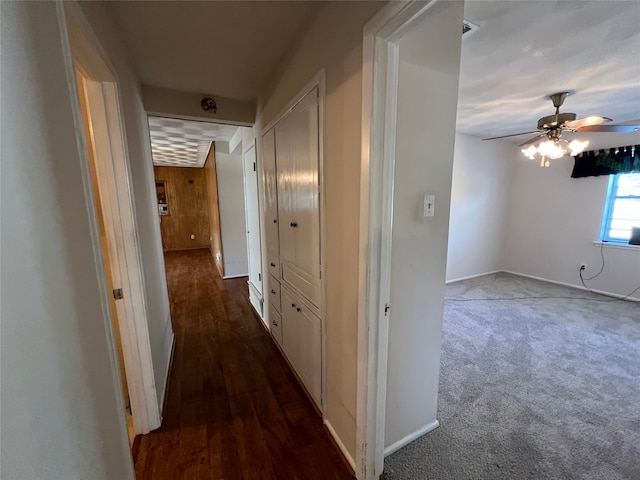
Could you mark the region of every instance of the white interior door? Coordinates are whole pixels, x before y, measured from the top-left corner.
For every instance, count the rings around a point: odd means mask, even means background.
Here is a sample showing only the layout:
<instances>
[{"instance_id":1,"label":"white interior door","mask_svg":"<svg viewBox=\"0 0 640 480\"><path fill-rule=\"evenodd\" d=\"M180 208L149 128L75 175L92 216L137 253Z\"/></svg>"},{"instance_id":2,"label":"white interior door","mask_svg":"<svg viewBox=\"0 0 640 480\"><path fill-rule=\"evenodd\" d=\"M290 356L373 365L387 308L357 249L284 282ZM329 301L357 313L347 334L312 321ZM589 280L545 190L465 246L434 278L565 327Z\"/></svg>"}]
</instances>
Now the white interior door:
<instances>
[{"instance_id":1,"label":"white interior door","mask_svg":"<svg viewBox=\"0 0 640 480\"><path fill-rule=\"evenodd\" d=\"M245 190L245 204L247 231L247 246L249 269L249 282L260 295L262 295L262 271L261 246L258 193L257 170L255 146L251 146L243 155L244 178Z\"/></svg>"}]
</instances>

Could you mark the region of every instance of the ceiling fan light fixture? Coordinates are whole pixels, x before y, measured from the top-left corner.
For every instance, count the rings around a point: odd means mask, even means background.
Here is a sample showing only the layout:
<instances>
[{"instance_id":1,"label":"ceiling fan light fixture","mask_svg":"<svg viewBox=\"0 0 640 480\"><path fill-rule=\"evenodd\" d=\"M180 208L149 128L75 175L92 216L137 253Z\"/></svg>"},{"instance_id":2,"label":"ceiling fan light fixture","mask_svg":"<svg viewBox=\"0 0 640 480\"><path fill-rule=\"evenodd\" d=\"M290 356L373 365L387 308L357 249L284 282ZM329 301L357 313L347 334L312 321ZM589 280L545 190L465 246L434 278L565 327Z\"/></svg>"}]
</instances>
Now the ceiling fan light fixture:
<instances>
[{"instance_id":1,"label":"ceiling fan light fixture","mask_svg":"<svg viewBox=\"0 0 640 480\"><path fill-rule=\"evenodd\" d=\"M557 138L554 139L550 138L536 145L529 145L526 149L522 149L522 153L527 157L532 160L538 155L544 160L541 163L542 166L549 166L549 162L544 161L545 158L554 159L562 158L563 156L568 155L575 156L583 152L589 146L589 141L573 140L570 143L563 139Z\"/></svg>"}]
</instances>

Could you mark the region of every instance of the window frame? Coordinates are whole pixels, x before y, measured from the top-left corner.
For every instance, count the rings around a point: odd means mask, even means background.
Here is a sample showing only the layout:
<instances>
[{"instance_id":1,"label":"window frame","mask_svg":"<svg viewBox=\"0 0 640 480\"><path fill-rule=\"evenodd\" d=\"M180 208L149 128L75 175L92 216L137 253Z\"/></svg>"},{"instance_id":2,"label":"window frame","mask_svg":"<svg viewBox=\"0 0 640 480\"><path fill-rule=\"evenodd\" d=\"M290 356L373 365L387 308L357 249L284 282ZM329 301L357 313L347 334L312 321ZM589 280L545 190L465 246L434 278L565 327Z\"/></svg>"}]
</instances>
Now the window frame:
<instances>
[{"instance_id":1,"label":"window frame","mask_svg":"<svg viewBox=\"0 0 640 480\"><path fill-rule=\"evenodd\" d=\"M620 198L625 198L640 199L640 195L622 196L617 195L619 179L621 175L634 174L638 174L638 172L624 172L626 173L621 173L609 175L609 183L606 196L604 210L601 225L600 239L602 242L623 245L628 245L628 239L624 240L618 238L610 237L609 232L611 228L612 217L615 201Z\"/></svg>"}]
</instances>

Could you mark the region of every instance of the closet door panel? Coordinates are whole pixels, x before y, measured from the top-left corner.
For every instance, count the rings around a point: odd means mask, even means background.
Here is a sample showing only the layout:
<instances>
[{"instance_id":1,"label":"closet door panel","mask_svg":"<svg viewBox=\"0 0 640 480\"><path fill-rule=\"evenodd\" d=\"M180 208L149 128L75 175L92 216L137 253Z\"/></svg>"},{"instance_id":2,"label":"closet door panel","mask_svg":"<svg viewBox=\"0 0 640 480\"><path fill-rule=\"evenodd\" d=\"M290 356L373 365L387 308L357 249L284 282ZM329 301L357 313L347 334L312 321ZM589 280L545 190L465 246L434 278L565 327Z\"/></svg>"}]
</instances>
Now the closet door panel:
<instances>
[{"instance_id":1,"label":"closet door panel","mask_svg":"<svg viewBox=\"0 0 640 480\"><path fill-rule=\"evenodd\" d=\"M297 225L295 235L296 257L296 266L315 277L319 277L320 273L319 242L320 237L319 226L319 179L318 175L319 163L318 113L317 90L312 90L298 105L291 114L293 127L293 167L296 180L294 184L296 204L295 217L294 221Z\"/></svg>"},{"instance_id":2,"label":"closet door panel","mask_svg":"<svg viewBox=\"0 0 640 480\"><path fill-rule=\"evenodd\" d=\"M263 176L265 191L265 223L267 247L271 252L279 253L278 211L278 202L276 164L275 130L271 128L263 137L263 148L262 152L263 158Z\"/></svg>"},{"instance_id":3,"label":"closet door panel","mask_svg":"<svg viewBox=\"0 0 640 480\"><path fill-rule=\"evenodd\" d=\"M284 118L275 128L276 156L277 167L278 215L278 225L280 249L280 258L295 263L296 259L296 224L294 219L297 200L295 196L296 191L295 182L296 183L293 152L293 128L288 116Z\"/></svg>"},{"instance_id":4,"label":"closet door panel","mask_svg":"<svg viewBox=\"0 0 640 480\"><path fill-rule=\"evenodd\" d=\"M298 320L296 308L298 307L293 297L286 289L282 289L281 297L282 301L282 309L281 313L282 327L282 347L287 358L297 372L297 367L299 351L306 346L299 343Z\"/></svg>"}]
</instances>

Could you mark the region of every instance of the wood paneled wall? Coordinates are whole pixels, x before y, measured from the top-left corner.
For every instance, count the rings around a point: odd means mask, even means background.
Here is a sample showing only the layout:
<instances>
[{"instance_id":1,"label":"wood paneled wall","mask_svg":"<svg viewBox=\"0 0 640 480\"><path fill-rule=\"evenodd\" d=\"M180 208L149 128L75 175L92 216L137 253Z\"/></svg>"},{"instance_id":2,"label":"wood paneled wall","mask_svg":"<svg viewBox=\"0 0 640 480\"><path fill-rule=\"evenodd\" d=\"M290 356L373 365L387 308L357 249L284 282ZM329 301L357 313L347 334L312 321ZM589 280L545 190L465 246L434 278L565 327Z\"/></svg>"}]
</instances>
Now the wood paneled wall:
<instances>
[{"instance_id":1,"label":"wood paneled wall","mask_svg":"<svg viewBox=\"0 0 640 480\"><path fill-rule=\"evenodd\" d=\"M210 217L210 235L211 239L210 246L213 257L217 268L221 276L224 277L224 269L222 243L221 232L218 194L215 152L215 146L213 143L210 149L204 166L208 204Z\"/></svg>"},{"instance_id":2,"label":"wood paneled wall","mask_svg":"<svg viewBox=\"0 0 640 480\"><path fill-rule=\"evenodd\" d=\"M178 250L207 247L210 245L209 210L207 199L205 176L205 169L197 168L171 167L154 167L156 182L164 181L169 215L160 217L163 246L165 250ZM191 239L192 234L195 238Z\"/></svg>"}]
</instances>

